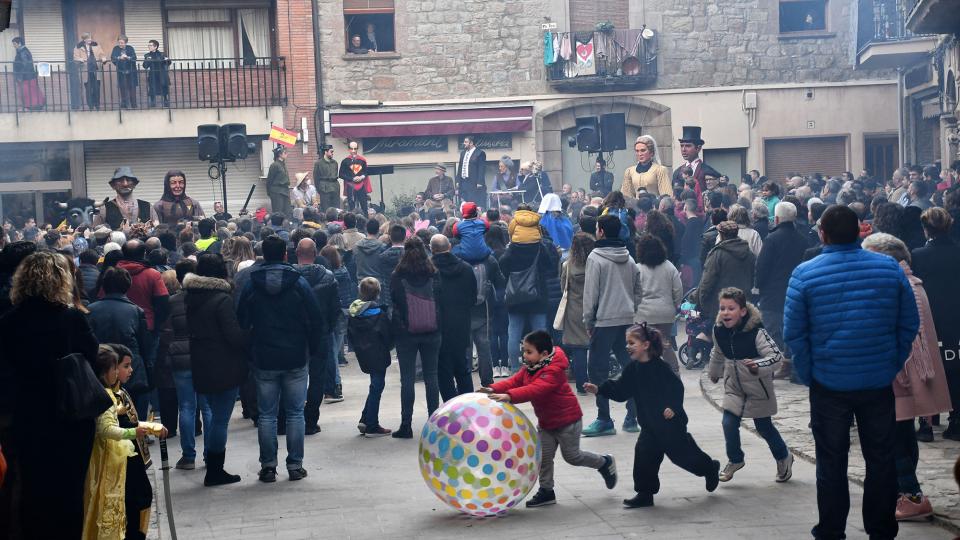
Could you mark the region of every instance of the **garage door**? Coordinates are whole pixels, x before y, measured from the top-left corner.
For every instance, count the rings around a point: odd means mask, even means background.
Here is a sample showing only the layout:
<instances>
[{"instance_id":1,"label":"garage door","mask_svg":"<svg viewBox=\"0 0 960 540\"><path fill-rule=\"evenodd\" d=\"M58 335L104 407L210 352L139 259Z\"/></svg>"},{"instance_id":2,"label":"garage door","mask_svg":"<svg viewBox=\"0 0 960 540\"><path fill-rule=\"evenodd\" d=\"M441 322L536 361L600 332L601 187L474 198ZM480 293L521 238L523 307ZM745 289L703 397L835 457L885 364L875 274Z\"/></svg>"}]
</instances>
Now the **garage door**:
<instances>
[{"instance_id":1,"label":"garage door","mask_svg":"<svg viewBox=\"0 0 960 540\"><path fill-rule=\"evenodd\" d=\"M764 150L765 156L765 169L764 173L769 179L781 182L786 174L793 173L804 175L818 173L828 176L840 176L842 172L847 171L846 147L846 137L823 137L818 138L770 139L765 141Z\"/></svg>"},{"instance_id":2,"label":"garage door","mask_svg":"<svg viewBox=\"0 0 960 540\"><path fill-rule=\"evenodd\" d=\"M220 182L211 180L208 175L209 163L198 160L196 138L124 141L91 141L83 143L88 196L96 200L114 196L114 192L107 183L118 166L129 165L140 181L136 191L137 198L153 203L159 200L163 192L163 178L169 169L179 169L187 175L187 194L199 202L208 216L213 214L213 202L221 200ZM257 153L243 162L228 163L228 211L236 215L243 204L251 185L257 185L249 206L250 211L266 204L267 198L264 182L261 178L260 157Z\"/></svg>"}]
</instances>

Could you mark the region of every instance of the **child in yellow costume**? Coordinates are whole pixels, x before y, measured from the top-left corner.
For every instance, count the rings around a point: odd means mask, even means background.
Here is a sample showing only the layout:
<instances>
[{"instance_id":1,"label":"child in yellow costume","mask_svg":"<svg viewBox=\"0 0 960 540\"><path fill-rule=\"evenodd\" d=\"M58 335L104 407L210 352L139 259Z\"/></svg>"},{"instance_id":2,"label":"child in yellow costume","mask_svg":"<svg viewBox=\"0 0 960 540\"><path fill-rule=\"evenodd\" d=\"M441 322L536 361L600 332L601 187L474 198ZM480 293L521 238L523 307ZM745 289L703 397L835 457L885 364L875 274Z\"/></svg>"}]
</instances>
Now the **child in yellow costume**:
<instances>
[{"instance_id":1,"label":"child in yellow costume","mask_svg":"<svg viewBox=\"0 0 960 540\"><path fill-rule=\"evenodd\" d=\"M120 428L118 414L127 414L127 405L119 394L120 375L119 356L111 347L100 345L95 367L98 377L104 385L114 404L98 418L94 446L91 456L85 484L83 540L123 540L127 533L127 523L125 503L125 493L127 469L127 459L137 455L133 441L149 433L162 431L151 423L139 423L137 427Z\"/></svg>"}]
</instances>

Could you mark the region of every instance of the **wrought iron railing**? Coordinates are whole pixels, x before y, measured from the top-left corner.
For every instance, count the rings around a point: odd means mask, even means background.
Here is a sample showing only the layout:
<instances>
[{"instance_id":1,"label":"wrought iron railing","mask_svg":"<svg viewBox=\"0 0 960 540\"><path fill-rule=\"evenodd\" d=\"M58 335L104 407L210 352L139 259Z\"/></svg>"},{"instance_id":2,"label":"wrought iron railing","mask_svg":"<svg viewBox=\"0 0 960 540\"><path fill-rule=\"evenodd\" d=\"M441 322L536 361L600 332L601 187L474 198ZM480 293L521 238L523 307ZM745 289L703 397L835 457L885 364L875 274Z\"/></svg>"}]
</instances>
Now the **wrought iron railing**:
<instances>
[{"instance_id":1,"label":"wrought iron railing","mask_svg":"<svg viewBox=\"0 0 960 540\"><path fill-rule=\"evenodd\" d=\"M89 70L87 64L71 62L34 62L32 74L27 67L10 62L0 63L0 113L11 113L21 111L54 112L104 110L180 109L281 106L287 103L285 58L277 57L252 60L234 59L190 59L169 61L165 77L153 74L138 60L136 74L130 78L117 72L117 66L107 61ZM161 93L165 81L166 93Z\"/></svg>"},{"instance_id":2,"label":"wrought iron railing","mask_svg":"<svg viewBox=\"0 0 960 540\"><path fill-rule=\"evenodd\" d=\"M566 81L575 79L600 77L609 78L629 78L640 80L652 81L656 79L657 71L657 55L656 36L648 29L645 35L643 30L624 30L573 32L563 32L554 34L552 40L559 44L554 46L555 54L545 50L545 60L549 57L554 61L547 65L547 79L551 81Z\"/></svg>"},{"instance_id":3,"label":"wrought iron railing","mask_svg":"<svg viewBox=\"0 0 960 540\"><path fill-rule=\"evenodd\" d=\"M924 36L920 34L915 34L907 29L906 22L914 3L909 0L859 0L858 51L862 52L865 47L873 43L882 43L908 40Z\"/></svg>"}]
</instances>

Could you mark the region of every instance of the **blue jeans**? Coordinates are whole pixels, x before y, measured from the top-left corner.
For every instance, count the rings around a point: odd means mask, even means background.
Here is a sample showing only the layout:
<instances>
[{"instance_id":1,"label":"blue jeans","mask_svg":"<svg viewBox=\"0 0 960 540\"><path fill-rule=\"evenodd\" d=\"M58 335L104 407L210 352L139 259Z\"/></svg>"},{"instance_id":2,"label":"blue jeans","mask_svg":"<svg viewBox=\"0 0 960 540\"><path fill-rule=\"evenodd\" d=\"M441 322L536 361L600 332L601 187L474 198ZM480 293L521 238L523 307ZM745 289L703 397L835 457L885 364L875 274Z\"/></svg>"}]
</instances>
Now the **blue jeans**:
<instances>
[{"instance_id":1,"label":"blue jeans","mask_svg":"<svg viewBox=\"0 0 960 540\"><path fill-rule=\"evenodd\" d=\"M201 398L207 403L204 419L204 450L205 456L209 453L221 453L225 451L227 439L229 422L238 397L239 387L234 387L221 392L215 393L200 394Z\"/></svg>"},{"instance_id":2,"label":"blue jeans","mask_svg":"<svg viewBox=\"0 0 960 540\"><path fill-rule=\"evenodd\" d=\"M569 352L577 390L583 390L584 385L588 379L588 348L584 346L579 346L567 345L565 347Z\"/></svg>"},{"instance_id":3,"label":"blue jeans","mask_svg":"<svg viewBox=\"0 0 960 540\"><path fill-rule=\"evenodd\" d=\"M191 370L176 370L173 374L178 404L178 413L179 417L178 428L180 436L180 445L183 458L194 460L196 456L195 444L196 412L199 403L204 423L209 427L210 417L210 409L203 395L198 395L193 386Z\"/></svg>"},{"instance_id":4,"label":"blue jeans","mask_svg":"<svg viewBox=\"0 0 960 540\"><path fill-rule=\"evenodd\" d=\"M506 306L502 303L488 302L490 309L490 323L488 327L489 338L492 362L492 366L498 366L507 367L508 363L508 317Z\"/></svg>"},{"instance_id":5,"label":"blue jeans","mask_svg":"<svg viewBox=\"0 0 960 540\"><path fill-rule=\"evenodd\" d=\"M516 371L520 367L521 344L524 334L525 326L531 331L547 329L547 317L545 313L508 313L508 343L507 341L509 367L511 371Z\"/></svg>"},{"instance_id":6,"label":"blue jeans","mask_svg":"<svg viewBox=\"0 0 960 540\"><path fill-rule=\"evenodd\" d=\"M386 370L383 371L377 371L369 373L370 381L368 394L361 417L362 421L368 429L379 427L379 409L382 393L385 387L385 380Z\"/></svg>"},{"instance_id":7,"label":"blue jeans","mask_svg":"<svg viewBox=\"0 0 960 540\"><path fill-rule=\"evenodd\" d=\"M724 409L722 419L722 424L725 440L728 460L732 463L743 463L745 457L741 446L740 431L741 418ZM788 450L780 434L772 422L771 417L753 419L754 425L760 435L767 443L775 460L781 460L787 458Z\"/></svg>"},{"instance_id":8,"label":"blue jeans","mask_svg":"<svg viewBox=\"0 0 960 540\"><path fill-rule=\"evenodd\" d=\"M611 351L623 369L631 360L626 351L626 344L625 333L628 325L609 327L594 327L589 350L588 373L590 382L598 386L609 378L609 365ZM598 411L598 420L608 423L612 422L608 399L598 394L596 400ZM636 406L631 398L626 403L627 413L625 423L636 422Z\"/></svg>"},{"instance_id":9,"label":"blue jeans","mask_svg":"<svg viewBox=\"0 0 960 540\"><path fill-rule=\"evenodd\" d=\"M400 368L401 386L401 423L405 426L410 426L412 422L412 416L415 397L415 390L417 355L419 353L422 366L428 412L430 416L439 406L438 361L441 339L439 331L425 334L411 334L403 332L396 339L396 350Z\"/></svg>"},{"instance_id":10,"label":"blue jeans","mask_svg":"<svg viewBox=\"0 0 960 540\"><path fill-rule=\"evenodd\" d=\"M326 368L324 376L324 384L323 393L329 395L335 394L336 390L336 386L341 384L341 378L338 359L343 347L345 334L339 333L339 322L338 327L333 331L329 340L331 351L328 358L325 363Z\"/></svg>"},{"instance_id":11,"label":"blue jeans","mask_svg":"<svg viewBox=\"0 0 960 540\"><path fill-rule=\"evenodd\" d=\"M302 465L304 450L305 423L303 414L308 382L308 370L306 366L292 370L255 370L259 414L258 427L258 436L260 451L260 462L262 467L276 467L278 446L277 435L277 416L281 401L285 412L287 455L286 463L288 470L299 469Z\"/></svg>"}]
</instances>

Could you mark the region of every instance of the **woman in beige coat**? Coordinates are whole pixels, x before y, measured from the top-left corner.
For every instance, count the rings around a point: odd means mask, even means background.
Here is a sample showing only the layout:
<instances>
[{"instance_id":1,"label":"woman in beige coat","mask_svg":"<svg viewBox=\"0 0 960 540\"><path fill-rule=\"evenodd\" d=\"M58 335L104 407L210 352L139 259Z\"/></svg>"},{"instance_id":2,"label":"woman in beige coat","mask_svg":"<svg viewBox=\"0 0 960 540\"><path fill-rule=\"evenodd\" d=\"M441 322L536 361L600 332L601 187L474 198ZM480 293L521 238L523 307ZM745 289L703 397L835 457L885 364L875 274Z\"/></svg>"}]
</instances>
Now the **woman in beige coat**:
<instances>
[{"instance_id":1,"label":"woman in beige coat","mask_svg":"<svg viewBox=\"0 0 960 540\"><path fill-rule=\"evenodd\" d=\"M624 197L637 198L641 189L656 197L673 194L670 171L660 163L657 154L657 145L655 139L648 135L641 135L635 143L635 151L638 163L626 169L624 173L623 183L620 190Z\"/></svg>"},{"instance_id":2,"label":"woman in beige coat","mask_svg":"<svg viewBox=\"0 0 960 540\"><path fill-rule=\"evenodd\" d=\"M595 240L589 233L579 232L573 236L569 258L562 264L560 280L566 303L562 317L558 317L554 325L558 330L562 330L562 346L569 354L575 378L577 392L581 395L586 395L583 385L587 380L587 353L590 342L590 336L583 322L583 292L585 280L585 266L587 258L594 247Z\"/></svg>"},{"instance_id":3,"label":"woman in beige coat","mask_svg":"<svg viewBox=\"0 0 960 540\"><path fill-rule=\"evenodd\" d=\"M933 512L931 503L922 493L916 474L919 455L914 419L951 411L952 407L936 332L928 299L920 279L914 276L910 268L911 256L906 244L894 236L884 233L875 233L864 239L862 247L868 250L889 255L898 261L911 284L919 311L920 329L914 341L911 353L902 369L893 381L897 422L896 449L895 453L900 495L895 515L898 520L915 520L929 517Z\"/></svg>"}]
</instances>

